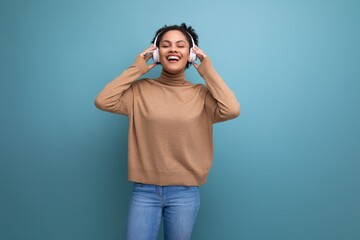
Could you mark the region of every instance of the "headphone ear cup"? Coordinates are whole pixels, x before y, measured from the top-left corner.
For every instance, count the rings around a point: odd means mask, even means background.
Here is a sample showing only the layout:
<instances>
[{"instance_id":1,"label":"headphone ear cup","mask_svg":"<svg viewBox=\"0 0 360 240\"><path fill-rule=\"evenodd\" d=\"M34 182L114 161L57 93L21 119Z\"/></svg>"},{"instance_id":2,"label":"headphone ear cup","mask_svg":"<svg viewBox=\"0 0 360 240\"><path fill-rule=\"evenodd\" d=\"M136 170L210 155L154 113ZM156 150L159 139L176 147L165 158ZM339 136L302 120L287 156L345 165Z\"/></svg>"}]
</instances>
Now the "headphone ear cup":
<instances>
[{"instance_id":1,"label":"headphone ear cup","mask_svg":"<svg viewBox=\"0 0 360 240\"><path fill-rule=\"evenodd\" d=\"M153 53L153 58L154 62L159 63L160 62L159 55L159 50L160 49L156 48Z\"/></svg>"},{"instance_id":2,"label":"headphone ear cup","mask_svg":"<svg viewBox=\"0 0 360 240\"><path fill-rule=\"evenodd\" d=\"M197 57L196 56L195 51L194 53L193 48L191 48L190 51L189 58L188 62L194 63L195 62Z\"/></svg>"}]
</instances>

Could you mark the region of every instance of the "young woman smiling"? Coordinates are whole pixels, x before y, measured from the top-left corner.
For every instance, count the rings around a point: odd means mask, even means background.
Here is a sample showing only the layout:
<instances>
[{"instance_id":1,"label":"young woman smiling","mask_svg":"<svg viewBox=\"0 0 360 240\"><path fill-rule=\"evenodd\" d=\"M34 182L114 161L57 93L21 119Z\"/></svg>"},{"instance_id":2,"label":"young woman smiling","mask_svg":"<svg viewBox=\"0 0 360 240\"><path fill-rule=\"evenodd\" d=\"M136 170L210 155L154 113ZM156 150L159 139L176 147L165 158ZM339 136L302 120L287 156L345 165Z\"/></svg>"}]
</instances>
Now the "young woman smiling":
<instances>
[{"instance_id":1,"label":"young woman smiling","mask_svg":"<svg viewBox=\"0 0 360 240\"><path fill-rule=\"evenodd\" d=\"M184 24L179 25L165 26L157 31L153 41L153 45L139 54L132 65L112 81L100 92L95 101L95 105L102 110L129 116L128 149L128 181L135 182L130 203L126 236L126 240L148 240L157 239L160 223L163 218L165 239L190 239L192 230L200 205L200 199L199 186L205 183L213 161L213 139L212 124L235 118L240 114L240 105L234 94L214 69L208 56L198 46L198 37L193 28ZM186 79L185 71L192 63L206 84L193 84ZM162 65L162 74L156 79L140 78L158 64ZM156 62L146 63L153 57ZM195 58L199 59L200 63L194 62Z\"/></svg>"}]
</instances>

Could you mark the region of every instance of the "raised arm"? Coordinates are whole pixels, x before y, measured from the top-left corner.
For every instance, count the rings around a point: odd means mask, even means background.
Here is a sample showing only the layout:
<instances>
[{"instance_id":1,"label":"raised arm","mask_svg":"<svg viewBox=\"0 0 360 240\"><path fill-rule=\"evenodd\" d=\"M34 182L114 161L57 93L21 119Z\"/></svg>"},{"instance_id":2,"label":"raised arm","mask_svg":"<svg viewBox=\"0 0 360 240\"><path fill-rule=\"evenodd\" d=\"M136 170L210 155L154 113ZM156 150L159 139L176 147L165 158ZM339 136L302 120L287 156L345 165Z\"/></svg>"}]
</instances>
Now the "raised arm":
<instances>
[{"instance_id":1,"label":"raised arm","mask_svg":"<svg viewBox=\"0 0 360 240\"><path fill-rule=\"evenodd\" d=\"M131 84L138 79L144 74L157 65L154 63L148 65L147 62L151 57L153 52L156 47L152 46L138 55L138 56L133 64L127 69L117 77L105 86L103 90L99 93L95 100L95 106L100 109L105 111L127 115L128 115L131 107L133 96L131 88Z\"/></svg>"},{"instance_id":2,"label":"raised arm","mask_svg":"<svg viewBox=\"0 0 360 240\"><path fill-rule=\"evenodd\" d=\"M197 56L200 60L201 64L199 65L195 63L194 65L197 70L206 83L207 87L209 91L206 96L205 106L208 113L211 119L214 123L232 119L240 115L240 105L235 95L232 91L226 84L219 74L214 69L208 56L200 49L196 46L194 46L194 50Z\"/></svg>"}]
</instances>

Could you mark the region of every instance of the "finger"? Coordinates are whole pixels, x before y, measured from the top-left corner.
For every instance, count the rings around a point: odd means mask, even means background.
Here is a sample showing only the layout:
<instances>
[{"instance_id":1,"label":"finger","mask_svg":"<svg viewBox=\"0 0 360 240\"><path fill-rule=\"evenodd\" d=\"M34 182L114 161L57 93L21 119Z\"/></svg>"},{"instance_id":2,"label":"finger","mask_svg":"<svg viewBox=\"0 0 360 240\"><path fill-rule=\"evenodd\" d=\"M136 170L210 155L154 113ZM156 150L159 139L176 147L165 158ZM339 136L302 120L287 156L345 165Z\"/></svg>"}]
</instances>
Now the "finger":
<instances>
[{"instance_id":1,"label":"finger","mask_svg":"<svg viewBox=\"0 0 360 240\"><path fill-rule=\"evenodd\" d=\"M146 48L146 51L150 51L153 52L157 47L155 45L151 45L147 50Z\"/></svg>"},{"instance_id":2,"label":"finger","mask_svg":"<svg viewBox=\"0 0 360 240\"><path fill-rule=\"evenodd\" d=\"M196 45L194 45L194 48L192 49L194 49L198 52L204 52Z\"/></svg>"},{"instance_id":3,"label":"finger","mask_svg":"<svg viewBox=\"0 0 360 240\"><path fill-rule=\"evenodd\" d=\"M153 63L148 65L149 70L150 70L156 66L157 64L158 63Z\"/></svg>"},{"instance_id":4,"label":"finger","mask_svg":"<svg viewBox=\"0 0 360 240\"><path fill-rule=\"evenodd\" d=\"M153 50L157 47L153 44L151 44L151 46L144 51L146 51Z\"/></svg>"},{"instance_id":5,"label":"finger","mask_svg":"<svg viewBox=\"0 0 360 240\"><path fill-rule=\"evenodd\" d=\"M204 54L198 53L196 53L197 58L199 58L201 62L202 60L203 62L204 56L205 58Z\"/></svg>"},{"instance_id":6,"label":"finger","mask_svg":"<svg viewBox=\"0 0 360 240\"><path fill-rule=\"evenodd\" d=\"M140 55L144 57L146 57L150 54L152 54L152 51L150 50L146 50L144 51L140 54Z\"/></svg>"},{"instance_id":7,"label":"finger","mask_svg":"<svg viewBox=\"0 0 360 240\"><path fill-rule=\"evenodd\" d=\"M197 70L199 66L197 63L193 63L194 66Z\"/></svg>"},{"instance_id":8,"label":"finger","mask_svg":"<svg viewBox=\"0 0 360 240\"><path fill-rule=\"evenodd\" d=\"M153 54L153 52L144 52L140 54L144 59L146 62L151 58L152 58Z\"/></svg>"},{"instance_id":9,"label":"finger","mask_svg":"<svg viewBox=\"0 0 360 240\"><path fill-rule=\"evenodd\" d=\"M153 52L147 52L144 54L144 58L147 60L148 60L153 56Z\"/></svg>"},{"instance_id":10,"label":"finger","mask_svg":"<svg viewBox=\"0 0 360 240\"><path fill-rule=\"evenodd\" d=\"M196 55L200 60L201 62L206 56L206 54L200 49L195 45L195 48L193 49Z\"/></svg>"},{"instance_id":11,"label":"finger","mask_svg":"<svg viewBox=\"0 0 360 240\"><path fill-rule=\"evenodd\" d=\"M149 56L150 53L151 57L153 53L156 48L156 46L152 45L150 45L152 46L143 51L140 55L143 57L144 57L144 58Z\"/></svg>"}]
</instances>

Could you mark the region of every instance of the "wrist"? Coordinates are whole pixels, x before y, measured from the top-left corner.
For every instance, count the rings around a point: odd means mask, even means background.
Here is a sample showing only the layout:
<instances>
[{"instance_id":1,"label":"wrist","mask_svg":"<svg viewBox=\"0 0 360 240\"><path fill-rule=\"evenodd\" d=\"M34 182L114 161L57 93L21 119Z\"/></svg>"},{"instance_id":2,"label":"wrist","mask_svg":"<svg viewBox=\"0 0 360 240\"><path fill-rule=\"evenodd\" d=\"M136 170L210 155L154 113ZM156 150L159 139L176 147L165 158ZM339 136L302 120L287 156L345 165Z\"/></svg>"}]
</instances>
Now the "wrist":
<instances>
[{"instance_id":1,"label":"wrist","mask_svg":"<svg viewBox=\"0 0 360 240\"><path fill-rule=\"evenodd\" d=\"M142 55L138 55L134 62L131 66L131 67L135 67L140 71L142 75L146 73L147 73L148 69L148 66L145 60Z\"/></svg>"},{"instance_id":2,"label":"wrist","mask_svg":"<svg viewBox=\"0 0 360 240\"><path fill-rule=\"evenodd\" d=\"M202 77L204 75L212 68L212 64L210 58L207 56L205 56L201 62L201 63L198 68L198 71Z\"/></svg>"}]
</instances>

